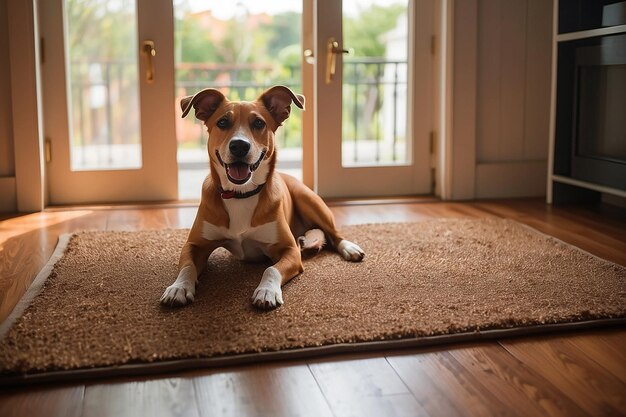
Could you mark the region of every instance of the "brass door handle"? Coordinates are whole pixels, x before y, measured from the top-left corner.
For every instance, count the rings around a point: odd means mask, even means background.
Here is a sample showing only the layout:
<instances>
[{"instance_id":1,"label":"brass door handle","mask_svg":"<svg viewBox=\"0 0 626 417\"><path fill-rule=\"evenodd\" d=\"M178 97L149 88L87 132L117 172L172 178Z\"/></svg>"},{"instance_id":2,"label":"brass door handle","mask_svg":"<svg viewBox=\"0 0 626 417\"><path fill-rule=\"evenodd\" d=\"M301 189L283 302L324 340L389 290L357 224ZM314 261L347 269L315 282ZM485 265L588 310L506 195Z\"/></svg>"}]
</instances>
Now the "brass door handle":
<instances>
[{"instance_id":1,"label":"brass door handle","mask_svg":"<svg viewBox=\"0 0 626 417\"><path fill-rule=\"evenodd\" d=\"M142 48L142 54L146 56L146 73L145 71L146 78L146 82L150 84L155 81L155 74L153 58L156 56L156 51L154 42L150 40L145 40L147 41L143 41Z\"/></svg>"},{"instance_id":2,"label":"brass door handle","mask_svg":"<svg viewBox=\"0 0 626 417\"><path fill-rule=\"evenodd\" d=\"M350 52L348 50L341 48L335 38L332 37L327 40L327 57L326 80L326 84L330 84L334 77L336 70L336 55L341 54L347 54Z\"/></svg>"}]
</instances>

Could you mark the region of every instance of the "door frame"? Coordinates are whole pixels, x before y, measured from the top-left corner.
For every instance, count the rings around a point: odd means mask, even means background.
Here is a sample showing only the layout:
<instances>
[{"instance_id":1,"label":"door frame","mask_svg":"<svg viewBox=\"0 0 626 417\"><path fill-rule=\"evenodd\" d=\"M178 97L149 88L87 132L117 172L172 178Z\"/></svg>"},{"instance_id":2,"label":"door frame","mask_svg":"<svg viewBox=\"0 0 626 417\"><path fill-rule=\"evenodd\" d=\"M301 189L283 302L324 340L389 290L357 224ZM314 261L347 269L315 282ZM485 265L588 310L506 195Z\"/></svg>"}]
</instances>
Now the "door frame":
<instances>
[{"instance_id":1,"label":"door frame","mask_svg":"<svg viewBox=\"0 0 626 417\"><path fill-rule=\"evenodd\" d=\"M44 167L44 158L42 124L43 114L41 98L39 31L42 25L38 18L37 9L40 0L7 0L7 12L12 94L8 118L12 124L15 165L15 177L2 177L13 183L13 190L7 197L14 200L15 211L30 212L43 210L48 204L45 191L47 176ZM436 111L435 118L437 122L435 149L437 156L436 194L444 200L453 199L452 187L453 173L452 154L455 148L453 141L452 123L454 58L454 0L431 0L435 2L436 32L435 64L436 84ZM307 123L307 119L313 119L314 96L305 89L307 96L307 109L304 113L303 144L303 181L311 188L315 188L315 178L318 172L315 140L315 130L312 122ZM303 48L313 49L313 30L307 33L307 22L303 26ZM304 0L304 10L312 10L314 0ZM303 77L312 76L313 72L303 63ZM20 85L30 86L29 90L18 90ZM307 78L302 81L307 86Z\"/></svg>"},{"instance_id":2,"label":"door frame","mask_svg":"<svg viewBox=\"0 0 626 417\"><path fill-rule=\"evenodd\" d=\"M87 171L70 171L70 139L71 135L69 101L69 61L66 44L67 23L65 19L65 0L49 0L40 3L40 23L41 35L45 42L45 60L42 65L44 132L47 146L51 147L47 164L47 184L50 204L100 203L142 201L169 201L177 199L178 175L176 156L173 37L174 29L173 2L169 0L161 0L157 8L152 0L137 0L137 50L141 149L142 155L142 166L138 169L110 169ZM154 40L157 54L154 60L155 82L149 83L145 80L146 61L139 50L143 40Z\"/></svg>"}]
</instances>

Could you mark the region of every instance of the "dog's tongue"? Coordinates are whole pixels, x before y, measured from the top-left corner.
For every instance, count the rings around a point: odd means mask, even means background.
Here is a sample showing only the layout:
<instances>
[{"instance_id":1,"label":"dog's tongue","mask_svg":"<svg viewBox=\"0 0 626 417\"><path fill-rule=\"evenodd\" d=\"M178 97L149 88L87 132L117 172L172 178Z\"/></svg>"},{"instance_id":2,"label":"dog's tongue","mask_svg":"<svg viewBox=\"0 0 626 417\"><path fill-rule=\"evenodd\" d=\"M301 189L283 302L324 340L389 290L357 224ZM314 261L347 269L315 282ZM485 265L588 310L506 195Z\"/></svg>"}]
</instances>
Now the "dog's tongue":
<instances>
[{"instance_id":1,"label":"dog's tongue","mask_svg":"<svg viewBox=\"0 0 626 417\"><path fill-rule=\"evenodd\" d=\"M233 163L228 165L228 172L231 177L236 180L243 180L247 178L250 173L250 168L248 164L242 163Z\"/></svg>"}]
</instances>

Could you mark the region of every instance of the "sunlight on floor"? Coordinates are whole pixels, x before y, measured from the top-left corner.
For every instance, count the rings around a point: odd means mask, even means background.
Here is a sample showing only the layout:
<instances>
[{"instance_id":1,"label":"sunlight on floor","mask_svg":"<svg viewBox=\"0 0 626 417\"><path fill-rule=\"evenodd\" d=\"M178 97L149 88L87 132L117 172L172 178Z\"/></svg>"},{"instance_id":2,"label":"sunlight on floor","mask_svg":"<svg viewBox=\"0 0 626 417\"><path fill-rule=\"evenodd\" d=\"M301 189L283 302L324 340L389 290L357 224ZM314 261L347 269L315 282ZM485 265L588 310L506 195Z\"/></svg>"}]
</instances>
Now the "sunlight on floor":
<instances>
[{"instance_id":1,"label":"sunlight on floor","mask_svg":"<svg viewBox=\"0 0 626 417\"><path fill-rule=\"evenodd\" d=\"M19 216L0 221L0 246L9 239L18 235L50 226L91 214L92 210L74 210L72 211L48 211Z\"/></svg>"}]
</instances>

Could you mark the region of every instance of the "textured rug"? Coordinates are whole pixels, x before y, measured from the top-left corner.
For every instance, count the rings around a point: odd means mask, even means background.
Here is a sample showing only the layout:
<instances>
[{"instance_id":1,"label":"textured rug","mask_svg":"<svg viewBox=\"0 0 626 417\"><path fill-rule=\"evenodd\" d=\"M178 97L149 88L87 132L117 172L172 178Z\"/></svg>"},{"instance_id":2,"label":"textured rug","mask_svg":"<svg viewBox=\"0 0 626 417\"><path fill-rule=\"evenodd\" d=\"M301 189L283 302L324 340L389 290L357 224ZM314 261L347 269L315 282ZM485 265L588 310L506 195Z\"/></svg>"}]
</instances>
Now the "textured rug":
<instances>
[{"instance_id":1,"label":"textured rug","mask_svg":"<svg viewBox=\"0 0 626 417\"><path fill-rule=\"evenodd\" d=\"M626 315L626 268L606 261L512 221L496 219L449 219L417 223L377 224L344 227L343 234L360 245L367 254L362 264L343 261L336 253L325 251L305 260L305 272L283 287L285 305L271 312L258 311L250 303L251 296L267 264L242 263L220 249L210 257L193 304L182 308L164 308L159 303L160 295L176 276L177 260L188 230L173 230L128 232L87 232L62 237L54 256L7 321L0 326L0 384L124 374L141 374L254 361L311 356L337 352L413 346L623 322Z\"/></svg>"}]
</instances>

